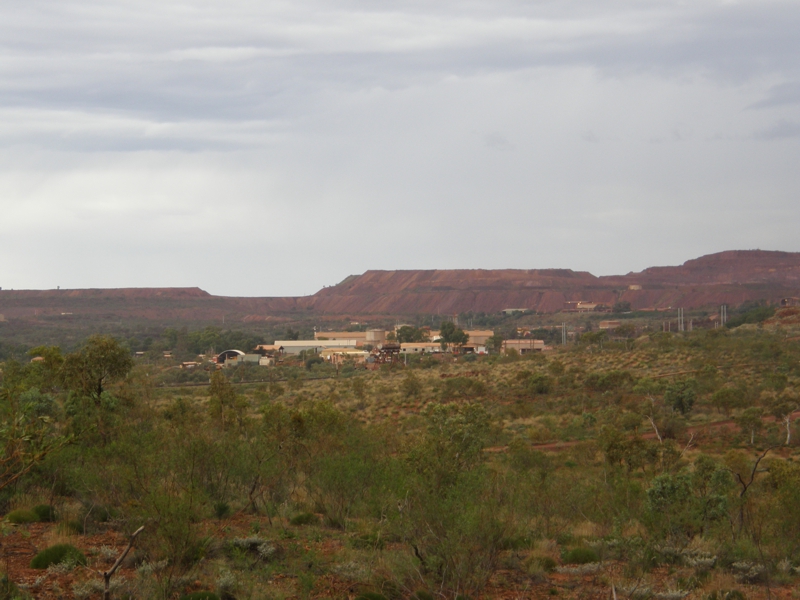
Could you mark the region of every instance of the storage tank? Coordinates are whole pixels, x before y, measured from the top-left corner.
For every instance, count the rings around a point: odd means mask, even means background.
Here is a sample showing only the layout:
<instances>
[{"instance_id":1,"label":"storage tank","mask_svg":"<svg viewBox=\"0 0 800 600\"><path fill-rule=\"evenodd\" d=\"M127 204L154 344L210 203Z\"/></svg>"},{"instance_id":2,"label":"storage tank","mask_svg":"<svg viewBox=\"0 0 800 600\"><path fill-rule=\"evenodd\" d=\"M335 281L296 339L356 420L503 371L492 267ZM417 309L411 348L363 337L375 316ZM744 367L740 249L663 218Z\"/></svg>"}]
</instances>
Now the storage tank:
<instances>
[{"instance_id":1,"label":"storage tank","mask_svg":"<svg viewBox=\"0 0 800 600\"><path fill-rule=\"evenodd\" d=\"M370 329L366 331L366 343L374 346L379 344L383 344L386 340L386 331L379 329Z\"/></svg>"}]
</instances>

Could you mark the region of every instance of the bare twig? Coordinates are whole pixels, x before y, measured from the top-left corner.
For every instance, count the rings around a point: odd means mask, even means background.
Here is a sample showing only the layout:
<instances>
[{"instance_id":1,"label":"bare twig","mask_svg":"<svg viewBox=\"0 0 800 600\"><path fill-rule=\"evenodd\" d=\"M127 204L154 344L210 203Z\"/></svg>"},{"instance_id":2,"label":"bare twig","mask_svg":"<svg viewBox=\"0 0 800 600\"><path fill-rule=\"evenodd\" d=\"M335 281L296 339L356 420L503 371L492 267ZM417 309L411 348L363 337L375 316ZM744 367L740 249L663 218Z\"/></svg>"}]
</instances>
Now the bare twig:
<instances>
[{"instance_id":1,"label":"bare twig","mask_svg":"<svg viewBox=\"0 0 800 600\"><path fill-rule=\"evenodd\" d=\"M681 452L679 456L679 458L683 457L683 455L693 447L696 436L696 433L691 433L690 438L687 443L685 447Z\"/></svg>"},{"instance_id":2,"label":"bare twig","mask_svg":"<svg viewBox=\"0 0 800 600\"><path fill-rule=\"evenodd\" d=\"M111 578L119 567L132 548L138 535L146 528L142 526L131 535L128 545L122 553L117 559L109 571L103 572L104 584L104 594L103 596L104 600L111 600L110 589L110 582Z\"/></svg>"}]
</instances>

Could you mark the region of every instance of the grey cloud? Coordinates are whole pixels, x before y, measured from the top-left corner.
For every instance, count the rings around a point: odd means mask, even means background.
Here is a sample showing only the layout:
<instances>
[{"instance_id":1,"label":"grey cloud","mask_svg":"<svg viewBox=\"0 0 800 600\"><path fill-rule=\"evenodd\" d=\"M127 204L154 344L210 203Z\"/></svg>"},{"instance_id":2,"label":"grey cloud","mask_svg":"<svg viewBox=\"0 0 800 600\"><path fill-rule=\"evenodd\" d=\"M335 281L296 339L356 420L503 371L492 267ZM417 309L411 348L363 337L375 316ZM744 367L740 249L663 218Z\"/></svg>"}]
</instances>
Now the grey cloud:
<instances>
[{"instance_id":1,"label":"grey cloud","mask_svg":"<svg viewBox=\"0 0 800 600\"><path fill-rule=\"evenodd\" d=\"M510 151L514 149L514 146L505 136L498 132L493 132L484 136L484 145L489 148L501 151Z\"/></svg>"},{"instance_id":2,"label":"grey cloud","mask_svg":"<svg viewBox=\"0 0 800 600\"><path fill-rule=\"evenodd\" d=\"M753 144L753 140L792 139L800 122L800 9L795 2L695 0L522 2L506 0L377 3L357 0L309 0L287 3L234 0L224 3L155 1L34 0L0 4L0 233L0 261L10 266L8 287L38 286L58 275L71 285L199 285L220 294L306 293L366 268L567 266L603 274L677 262L722 248L759 246L798 250L797 148L789 144ZM340 252L321 252L332 231L397 239L376 256L354 241ZM475 243L430 246L442 223L452 231L473 231ZM208 253L209 242L233 244L258 264L243 264ZM73 241L100 238L105 270L88 270L96 245ZM13 252L27 238L48 240L35 252Z\"/></svg>"},{"instance_id":3,"label":"grey cloud","mask_svg":"<svg viewBox=\"0 0 800 600\"><path fill-rule=\"evenodd\" d=\"M752 137L757 140L770 141L800 138L800 124L782 119L770 127L762 131L755 133Z\"/></svg>"},{"instance_id":4,"label":"grey cloud","mask_svg":"<svg viewBox=\"0 0 800 600\"><path fill-rule=\"evenodd\" d=\"M768 90L767 97L749 106L748 108L756 109L771 108L794 104L800 104L800 82L790 82L774 86Z\"/></svg>"}]
</instances>

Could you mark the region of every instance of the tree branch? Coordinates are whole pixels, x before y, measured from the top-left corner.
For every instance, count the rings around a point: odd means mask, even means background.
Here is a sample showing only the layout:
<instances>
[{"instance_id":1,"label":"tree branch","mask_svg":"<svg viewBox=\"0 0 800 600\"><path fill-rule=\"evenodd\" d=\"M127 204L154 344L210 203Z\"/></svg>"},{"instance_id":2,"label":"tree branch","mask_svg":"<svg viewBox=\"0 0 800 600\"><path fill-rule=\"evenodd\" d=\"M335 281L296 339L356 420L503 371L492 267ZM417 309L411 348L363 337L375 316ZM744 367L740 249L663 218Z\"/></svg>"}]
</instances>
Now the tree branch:
<instances>
[{"instance_id":1,"label":"tree branch","mask_svg":"<svg viewBox=\"0 0 800 600\"><path fill-rule=\"evenodd\" d=\"M104 600L110 600L110 582L111 578L119 567L133 546L138 535L143 531L145 527L141 525L131 536L128 545L123 552L117 559L109 571L103 572L104 584Z\"/></svg>"}]
</instances>

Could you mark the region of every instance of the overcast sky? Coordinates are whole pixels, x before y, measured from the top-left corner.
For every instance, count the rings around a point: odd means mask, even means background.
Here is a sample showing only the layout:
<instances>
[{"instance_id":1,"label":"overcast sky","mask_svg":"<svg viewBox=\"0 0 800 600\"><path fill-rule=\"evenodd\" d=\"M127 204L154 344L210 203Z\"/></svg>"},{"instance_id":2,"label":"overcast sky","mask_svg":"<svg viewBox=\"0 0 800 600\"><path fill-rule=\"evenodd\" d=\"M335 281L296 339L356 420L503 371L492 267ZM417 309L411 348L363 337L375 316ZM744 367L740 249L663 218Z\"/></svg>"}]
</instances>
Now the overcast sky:
<instances>
[{"instance_id":1,"label":"overcast sky","mask_svg":"<svg viewBox=\"0 0 800 600\"><path fill-rule=\"evenodd\" d=\"M217 295L304 295L368 269L465 268L569 268L609 275L669 264L728 249L800 250L800 2L760 0L375 1L9 0L0 4L0 287L7 288L197 286Z\"/></svg>"}]
</instances>

